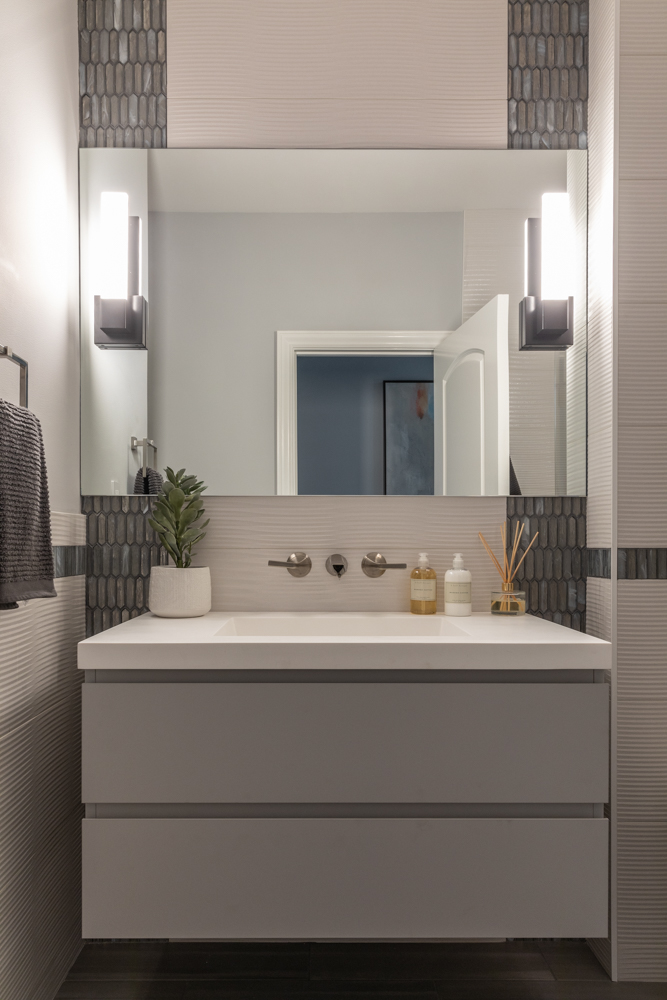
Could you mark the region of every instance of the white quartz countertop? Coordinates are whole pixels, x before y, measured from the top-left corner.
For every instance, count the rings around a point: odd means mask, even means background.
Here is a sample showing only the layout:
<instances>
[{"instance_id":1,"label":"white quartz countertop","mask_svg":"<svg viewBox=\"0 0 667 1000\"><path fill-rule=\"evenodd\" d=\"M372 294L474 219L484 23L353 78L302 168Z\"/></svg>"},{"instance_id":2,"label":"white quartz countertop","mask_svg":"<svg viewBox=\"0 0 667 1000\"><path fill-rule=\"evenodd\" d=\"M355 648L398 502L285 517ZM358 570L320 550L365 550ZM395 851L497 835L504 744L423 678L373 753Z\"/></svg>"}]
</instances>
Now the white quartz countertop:
<instances>
[{"instance_id":1,"label":"white quartz countertop","mask_svg":"<svg viewBox=\"0 0 667 1000\"><path fill-rule=\"evenodd\" d=\"M531 615L507 618L481 612L462 618L375 613L268 613L212 612L202 617L189 619L163 619L147 613L78 643L78 668L90 670L294 670L391 670L395 669L446 670L605 670L611 667L611 644Z\"/></svg>"}]
</instances>

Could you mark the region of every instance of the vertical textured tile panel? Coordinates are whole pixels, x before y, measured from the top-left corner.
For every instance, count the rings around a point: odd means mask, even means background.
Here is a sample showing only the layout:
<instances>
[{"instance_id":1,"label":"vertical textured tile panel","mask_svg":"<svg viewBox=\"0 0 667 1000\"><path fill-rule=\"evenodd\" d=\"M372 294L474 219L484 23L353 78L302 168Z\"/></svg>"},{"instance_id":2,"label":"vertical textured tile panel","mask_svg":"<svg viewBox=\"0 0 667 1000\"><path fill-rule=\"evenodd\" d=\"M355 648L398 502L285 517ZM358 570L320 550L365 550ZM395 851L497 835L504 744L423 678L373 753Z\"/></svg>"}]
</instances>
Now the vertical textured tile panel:
<instances>
[{"instance_id":1,"label":"vertical textured tile panel","mask_svg":"<svg viewBox=\"0 0 667 1000\"><path fill-rule=\"evenodd\" d=\"M586 499L582 497L507 497L508 555L509 562L516 529L522 525L517 562L525 555L516 575L517 588L526 592L527 612L579 631L586 631L586 578L587 572L586 529ZM537 533L537 538L529 549L529 544Z\"/></svg>"},{"instance_id":2,"label":"vertical textured tile panel","mask_svg":"<svg viewBox=\"0 0 667 1000\"><path fill-rule=\"evenodd\" d=\"M145 14L141 3L134 5L123 0L97 0L93 15L79 18L80 135L79 146L84 147L166 147L166 6L158 4L153 12L149 5ZM145 95L151 91L153 78L159 80L154 93L160 93L161 105L160 128L146 128L145 113L139 128L127 129L127 105L123 106L118 97L121 93L132 102L132 110L138 109L142 97L144 111L148 107ZM134 119L130 125L138 125Z\"/></svg>"},{"instance_id":3,"label":"vertical textured tile panel","mask_svg":"<svg viewBox=\"0 0 667 1000\"><path fill-rule=\"evenodd\" d=\"M465 211L464 216L464 244L462 318L464 322L498 293L509 293L510 439L510 452L522 493L529 496L554 492L554 354L549 352L519 352L518 316L519 302L523 298L524 214L510 211Z\"/></svg>"},{"instance_id":4,"label":"vertical textured tile panel","mask_svg":"<svg viewBox=\"0 0 667 1000\"><path fill-rule=\"evenodd\" d=\"M666 304L658 302L620 303L618 309L618 545L628 547L667 547L667 520L666 497L667 456L665 442L667 438L667 342Z\"/></svg>"},{"instance_id":5,"label":"vertical textured tile panel","mask_svg":"<svg viewBox=\"0 0 667 1000\"><path fill-rule=\"evenodd\" d=\"M171 146L380 146L503 147L506 143L506 7L497 0L423 0L418 14L401 0L385 0L380 17L377 4L371 0L340 0L335 5L302 0L169 0L169 142Z\"/></svg>"},{"instance_id":6,"label":"vertical textured tile panel","mask_svg":"<svg viewBox=\"0 0 667 1000\"><path fill-rule=\"evenodd\" d=\"M588 115L589 119L588 252L588 477L587 523L588 545L592 548L611 548L614 541L614 380L614 295L616 183L616 100L618 13L616 0L589 0L591 22ZM615 718L612 706L611 782L610 919L610 938L591 942L591 947L610 975L617 975L615 843L616 833L615 795ZM589 578L587 582L587 631L609 641L613 639L615 587L614 579ZM616 695L615 676L610 674L613 707Z\"/></svg>"},{"instance_id":7,"label":"vertical textured tile panel","mask_svg":"<svg viewBox=\"0 0 667 1000\"><path fill-rule=\"evenodd\" d=\"M615 141L616 15L615 4L606 0L590 0L591 22L596 26L591 38L589 114L590 118L589 155L589 187L588 392L588 544L592 547L610 547L612 543L614 346L614 250L615 174Z\"/></svg>"},{"instance_id":8,"label":"vertical textured tile panel","mask_svg":"<svg viewBox=\"0 0 667 1000\"><path fill-rule=\"evenodd\" d=\"M608 641L612 641L612 587L611 580L599 577L587 577L587 633Z\"/></svg>"},{"instance_id":9,"label":"vertical textured tile panel","mask_svg":"<svg viewBox=\"0 0 667 1000\"><path fill-rule=\"evenodd\" d=\"M534 3L511 0L508 4L508 56L509 68L508 91L508 147L518 149L586 149L587 143L588 45L589 3L585 0L563 4L555 0Z\"/></svg>"},{"instance_id":10,"label":"vertical textured tile panel","mask_svg":"<svg viewBox=\"0 0 667 1000\"><path fill-rule=\"evenodd\" d=\"M667 671L665 663L667 644L667 618L665 614L666 583L658 580L635 581L619 580L618 585L617 720L618 740L618 955L619 979L667 981L667 908L665 904L665 887L667 883Z\"/></svg>"}]
</instances>

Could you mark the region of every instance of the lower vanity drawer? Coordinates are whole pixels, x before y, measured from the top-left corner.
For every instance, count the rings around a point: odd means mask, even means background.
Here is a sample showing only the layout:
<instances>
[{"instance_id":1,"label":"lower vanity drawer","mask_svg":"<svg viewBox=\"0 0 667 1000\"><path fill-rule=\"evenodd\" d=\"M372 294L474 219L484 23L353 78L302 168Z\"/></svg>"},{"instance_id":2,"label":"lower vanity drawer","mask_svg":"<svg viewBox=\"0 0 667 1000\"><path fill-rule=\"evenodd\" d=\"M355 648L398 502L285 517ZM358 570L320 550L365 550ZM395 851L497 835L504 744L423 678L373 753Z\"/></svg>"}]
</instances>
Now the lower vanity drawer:
<instances>
[{"instance_id":1,"label":"lower vanity drawer","mask_svg":"<svg viewBox=\"0 0 667 1000\"><path fill-rule=\"evenodd\" d=\"M608 930L607 888L608 822L599 819L168 819L92 819L83 821L83 934L84 938L361 939L492 937L606 937Z\"/></svg>"}]
</instances>

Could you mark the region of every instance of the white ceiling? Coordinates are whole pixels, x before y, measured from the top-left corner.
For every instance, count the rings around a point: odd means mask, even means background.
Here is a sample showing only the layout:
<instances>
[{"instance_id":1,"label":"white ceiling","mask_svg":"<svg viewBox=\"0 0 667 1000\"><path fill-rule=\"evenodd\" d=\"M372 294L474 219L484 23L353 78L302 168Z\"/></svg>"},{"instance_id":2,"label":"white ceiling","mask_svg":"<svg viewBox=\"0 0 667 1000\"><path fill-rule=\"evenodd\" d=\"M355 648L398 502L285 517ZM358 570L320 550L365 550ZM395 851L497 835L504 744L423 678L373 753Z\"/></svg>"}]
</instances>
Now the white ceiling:
<instances>
[{"instance_id":1,"label":"white ceiling","mask_svg":"<svg viewBox=\"0 0 667 1000\"><path fill-rule=\"evenodd\" d=\"M269 213L326 212L449 212L496 209L525 210L528 215L541 215L541 193L567 190L567 157L586 157L586 151L443 150L149 149L148 154L148 210L168 212L265 212Z\"/></svg>"}]
</instances>

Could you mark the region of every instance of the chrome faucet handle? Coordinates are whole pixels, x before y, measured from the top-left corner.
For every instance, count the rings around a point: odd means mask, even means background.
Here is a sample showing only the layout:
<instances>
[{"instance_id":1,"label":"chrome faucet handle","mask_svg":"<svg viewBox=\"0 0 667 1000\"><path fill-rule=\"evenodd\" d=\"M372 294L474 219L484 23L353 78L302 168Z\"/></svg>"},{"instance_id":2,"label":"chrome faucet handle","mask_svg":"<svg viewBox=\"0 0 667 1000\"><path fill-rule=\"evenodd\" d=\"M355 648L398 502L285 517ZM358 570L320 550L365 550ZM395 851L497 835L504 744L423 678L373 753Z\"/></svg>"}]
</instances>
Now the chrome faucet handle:
<instances>
[{"instance_id":1,"label":"chrome faucet handle","mask_svg":"<svg viewBox=\"0 0 667 1000\"><path fill-rule=\"evenodd\" d=\"M309 556L303 552L293 552L288 557L286 561L268 560L268 566L286 568L289 574L298 578L307 576L311 570L312 566L312 562Z\"/></svg>"},{"instance_id":2,"label":"chrome faucet handle","mask_svg":"<svg viewBox=\"0 0 667 1000\"><path fill-rule=\"evenodd\" d=\"M328 557L325 564L327 571L330 575L335 576L339 579L346 573L348 566L348 562L346 558L340 554L336 553Z\"/></svg>"},{"instance_id":3,"label":"chrome faucet handle","mask_svg":"<svg viewBox=\"0 0 667 1000\"><path fill-rule=\"evenodd\" d=\"M393 569L402 570L407 569L407 563L387 563L385 557L379 553L369 553L362 558L361 567L364 573L370 578L377 578L383 575L387 569Z\"/></svg>"}]
</instances>

